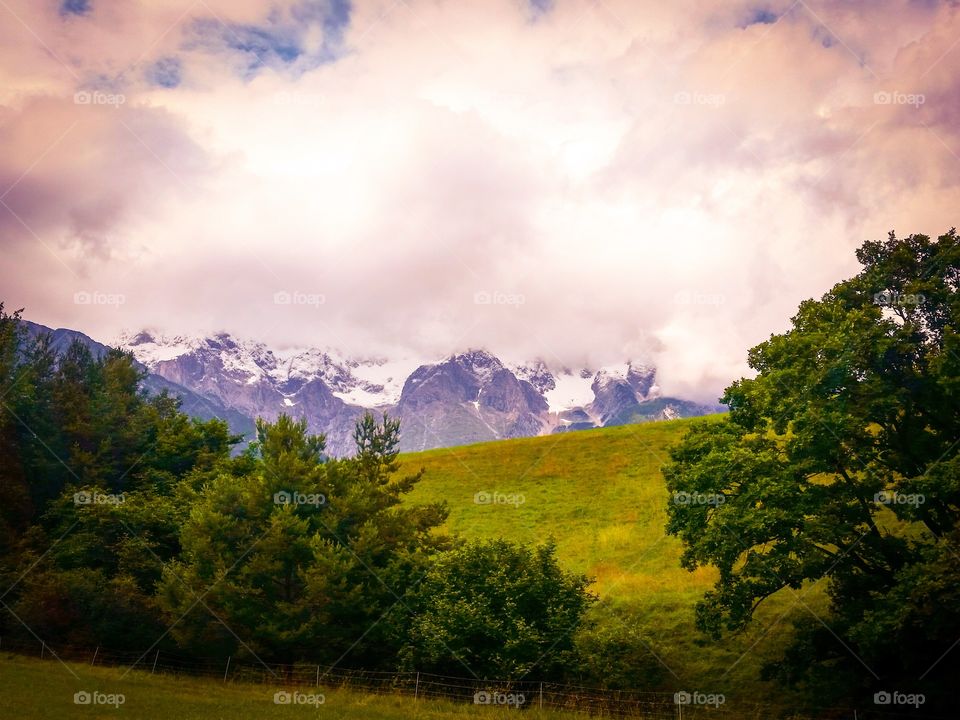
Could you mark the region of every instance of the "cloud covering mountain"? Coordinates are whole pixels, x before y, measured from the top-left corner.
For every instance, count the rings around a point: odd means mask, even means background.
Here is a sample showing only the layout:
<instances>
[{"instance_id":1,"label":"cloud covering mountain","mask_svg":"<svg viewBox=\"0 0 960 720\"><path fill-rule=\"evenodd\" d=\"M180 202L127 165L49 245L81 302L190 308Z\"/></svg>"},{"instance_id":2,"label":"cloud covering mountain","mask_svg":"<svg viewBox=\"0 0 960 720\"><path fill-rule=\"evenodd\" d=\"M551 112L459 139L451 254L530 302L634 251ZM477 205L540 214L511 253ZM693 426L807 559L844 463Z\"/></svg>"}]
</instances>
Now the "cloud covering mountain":
<instances>
[{"instance_id":1,"label":"cloud covering mountain","mask_svg":"<svg viewBox=\"0 0 960 720\"><path fill-rule=\"evenodd\" d=\"M221 331L286 348L331 344L352 355L437 357L475 345L568 367L601 367L632 356L655 366L665 393L708 401L744 370L745 350L783 325L798 303L854 271L851 248L890 231L940 233L952 224L960 193L959 8L948 2L656 2L626 0L533 2L208 0L202 3L10 2L0 15L0 235L4 300L42 322L107 337L146 326L207 337Z\"/></svg>"}]
</instances>

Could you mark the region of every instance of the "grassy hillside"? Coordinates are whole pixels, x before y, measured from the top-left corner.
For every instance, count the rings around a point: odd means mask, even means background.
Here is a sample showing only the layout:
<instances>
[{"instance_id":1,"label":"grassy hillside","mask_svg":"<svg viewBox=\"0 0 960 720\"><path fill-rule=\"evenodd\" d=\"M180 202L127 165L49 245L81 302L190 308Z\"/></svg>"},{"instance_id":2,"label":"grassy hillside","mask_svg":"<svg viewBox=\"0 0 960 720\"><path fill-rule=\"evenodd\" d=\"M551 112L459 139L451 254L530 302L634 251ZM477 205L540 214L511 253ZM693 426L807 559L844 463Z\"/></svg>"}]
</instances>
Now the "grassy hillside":
<instances>
[{"instance_id":1,"label":"grassy hillside","mask_svg":"<svg viewBox=\"0 0 960 720\"><path fill-rule=\"evenodd\" d=\"M817 587L805 595L782 592L765 603L753 628L744 635L715 643L700 636L693 627L693 605L716 578L709 568L690 573L679 566L680 542L664 534L668 496L660 470L668 458L668 448L682 437L692 420L679 420L617 427L443 449L401 456L404 471L426 468L425 478L411 495L411 501L446 500L450 509L448 529L468 538L503 538L529 543L541 542L552 536L558 545L558 556L568 569L594 576L601 601L592 612L599 621L617 630L639 628L643 642L668 669L668 684L675 688L703 688L743 700L783 702L780 692L757 679L762 659L776 655L788 630L790 613L823 612L824 598ZM477 504L476 493L501 493L501 503Z\"/></svg>"},{"instance_id":2,"label":"grassy hillside","mask_svg":"<svg viewBox=\"0 0 960 720\"><path fill-rule=\"evenodd\" d=\"M472 705L395 696L370 695L323 688L324 703L320 705L287 705L274 703L275 687L217 682L211 679L183 678L132 672L124 676L123 669L96 667L74 663L65 666L51 660L43 661L8 655L0 658L0 717L23 719L124 718L128 720L257 720L273 718L321 718L325 720L366 720L371 717L386 720L452 720L476 716L477 708ZM79 705L74 703L74 694L82 691L123 697L123 704ZM526 711L526 717L547 720L559 720L581 716L533 709ZM483 715L494 719L515 717L517 712L493 707L483 707ZM318 693L315 687L301 689L306 694Z\"/></svg>"}]
</instances>

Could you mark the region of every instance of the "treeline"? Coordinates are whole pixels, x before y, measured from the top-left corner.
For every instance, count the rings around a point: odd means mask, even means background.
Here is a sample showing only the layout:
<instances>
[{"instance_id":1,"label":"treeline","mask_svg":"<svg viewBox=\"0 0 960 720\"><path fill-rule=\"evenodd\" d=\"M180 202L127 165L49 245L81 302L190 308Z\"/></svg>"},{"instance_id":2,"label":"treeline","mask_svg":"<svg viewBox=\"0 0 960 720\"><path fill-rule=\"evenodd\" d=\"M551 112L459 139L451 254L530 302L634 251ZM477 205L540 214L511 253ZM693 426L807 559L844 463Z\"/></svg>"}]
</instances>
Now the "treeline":
<instances>
[{"instance_id":1,"label":"treeline","mask_svg":"<svg viewBox=\"0 0 960 720\"><path fill-rule=\"evenodd\" d=\"M97 359L78 341L58 355L45 335L30 339L18 313L7 314L0 303L0 599L0 636L71 645L137 650L151 648L292 664L299 661L373 669L411 669L481 677L604 681L582 668L603 667L603 647L583 631L584 614L594 600L587 578L560 570L551 543L529 548L504 541L466 542L440 531L448 513L444 504L402 502L423 474L398 475L399 421L365 415L355 428L356 455L345 460L325 457L323 436L308 435L305 423L282 415L273 423L258 421L256 439L242 454L230 456L236 442L223 421L191 419L181 412L176 397L146 394L132 357L116 349Z\"/></svg>"}]
</instances>

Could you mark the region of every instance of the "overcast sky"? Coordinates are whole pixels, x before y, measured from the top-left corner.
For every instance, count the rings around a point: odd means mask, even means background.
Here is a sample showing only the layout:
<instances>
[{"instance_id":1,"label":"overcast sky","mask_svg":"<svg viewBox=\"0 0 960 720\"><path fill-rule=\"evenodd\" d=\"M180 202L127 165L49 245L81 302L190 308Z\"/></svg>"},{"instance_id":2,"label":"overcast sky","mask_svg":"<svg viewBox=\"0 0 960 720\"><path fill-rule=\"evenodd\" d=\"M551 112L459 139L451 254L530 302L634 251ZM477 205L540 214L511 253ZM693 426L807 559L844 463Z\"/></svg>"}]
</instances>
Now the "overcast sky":
<instances>
[{"instance_id":1,"label":"overcast sky","mask_svg":"<svg viewBox=\"0 0 960 720\"><path fill-rule=\"evenodd\" d=\"M940 234L957 223L960 192L960 9L939 2L540 0L164 0L116 3L103 0L1 0L0 10L0 299L40 323L83 330L101 341L147 326L171 335L222 330L277 345L328 345L355 354L409 354L429 359L468 347L574 365L643 358L656 362L666 391L711 398L744 371L747 348L786 326L798 303L857 271L854 248L889 232Z\"/></svg>"}]
</instances>

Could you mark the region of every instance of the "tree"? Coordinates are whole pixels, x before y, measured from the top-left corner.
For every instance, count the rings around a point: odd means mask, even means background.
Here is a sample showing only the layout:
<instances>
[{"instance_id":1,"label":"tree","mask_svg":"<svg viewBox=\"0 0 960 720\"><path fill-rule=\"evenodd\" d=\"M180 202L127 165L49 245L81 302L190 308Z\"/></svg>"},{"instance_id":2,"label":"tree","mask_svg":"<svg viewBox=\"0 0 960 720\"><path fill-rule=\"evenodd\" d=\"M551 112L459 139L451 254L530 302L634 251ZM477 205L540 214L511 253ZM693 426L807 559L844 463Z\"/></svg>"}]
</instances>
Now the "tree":
<instances>
[{"instance_id":1,"label":"tree","mask_svg":"<svg viewBox=\"0 0 960 720\"><path fill-rule=\"evenodd\" d=\"M534 671L538 679L560 678L570 669L574 655L574 639L584 614L595 598L586 590L589 580L584 576L565 573L558 567L552 542L533 549L503 540L466 543L440 556L414 593L411 606L414 611L403 656L405 666L412 669L449 673L453 667L460 674L469 673L487 679L518 679Z\"/></svg>"},{"instance_id":2,"label":"tree","mask_svg":"<svg viewBox=\"0 0 960 720\"><path fill-rule=\"evenodd\" d=\"M419 477L394 478L399 425L385 417L381 425L368 416L357 423L358 455L354 458L330 461L324 457L324 437L307 435L306 423L281 415L275 423L257 422L258 438L246 456L217 474L198 492L182 533L183 557L165 571L161 600L172 620L180 618L173 631L182 646L226 653L252 655L270 662L291 663L300 660L336 662L348 654L353 664L391 666L396 652L395 639L403 595L447 541L432 531L445 520L446 510L441 504L398 506Z\"/></svg>"},{"instance_id":3,"label":"tree","mask_svg":"<svg viewBox=\"0 0 960 720\"><path fill-rule=\"evenodd\" d=\"M53 351L49 334L30 338L17 313L6 315L0 305L0 573L4 578L4 602L37 633L68 643L144 648L164 631L154 597L162 566L180 553L179 528L185 518L184 505L173 496L186 476L208 471L227 459L233 438L222 421L197 422L179 411L179 400L163 394L148 397L140 388L142 374L129 354L114 350L97 359L84 344L75 341L60 355ZM19 621L0 628L5 634L25 632Z\"/></svg>"},{"instance_id":4,"label":"tree","mask_svg":"<svg viewBox=\"0 0 960 720\"><path fill-rule=\"evenodd\" d=\"M810 581L826 580L832 614L826 623L812 617L799 623L797 638L782 661L768 668L767 673L794 682L818 683L842 695L919 687L929 695L927 707L948 702L946 680L960 668L960 652L948 652L960 633L957 519L960 512L960 295L960 241L953 229L935 240L919 235L865 243L856 254L863 268L857 276L836 285L818 301L803 301L789 331L752 348L748 360L757 377L735 381L721 398L731 409L723 420L696 424L672 454L664 473L675 500L668 505L668 531L684 541L683 566L716 565L720 579L698 606L698 625L713 636L745 627L762 601L786 587L795 592ZM938 608L936 621L927 622L931 608Z\"/></svg>"}]
</instances>

